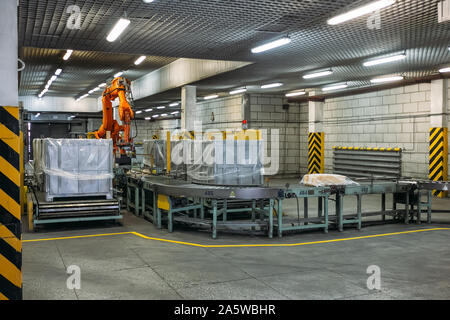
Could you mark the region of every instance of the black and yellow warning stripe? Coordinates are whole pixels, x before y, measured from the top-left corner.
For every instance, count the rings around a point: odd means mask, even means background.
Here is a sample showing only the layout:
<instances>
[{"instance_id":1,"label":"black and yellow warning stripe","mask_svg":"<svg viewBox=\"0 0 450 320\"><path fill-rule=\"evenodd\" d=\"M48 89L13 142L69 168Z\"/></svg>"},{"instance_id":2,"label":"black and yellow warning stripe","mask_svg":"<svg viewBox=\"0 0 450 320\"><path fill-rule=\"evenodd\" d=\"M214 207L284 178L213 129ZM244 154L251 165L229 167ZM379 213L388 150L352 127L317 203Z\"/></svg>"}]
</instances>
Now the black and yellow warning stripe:
<instances>
[{"instance_id":1,"label":"black and yellow warning stripe","mask_svg":"<svg viewBox=\"0 0 450 320\"><path fill-rule=\"evenodd\" d=\"M372 148L364 147L347 147L337 146L333 146L333 150L340 150L359 151L372 151L391 152L399 152L403 150L400 148L394 148L376 147Z\"/></svg>"},{"instance_id":2,"label":"black and yellow warning stripe","mask_svg":"<svg viewBox=\"0 0 450 320\"><path fill-rule=\"evenodd\" d=\"M308 174L317 174L324 173L324 132L320 132L316 133L309 133L308 142Z\"/></svg>"},{"instance_id":3,"label":"black and yellow warning stripe","mask_svg":"<svg viewBox=\"0 0 450 320\"><path fill-rule=\"evenodd\" d=\"M0 300L11 299L22 299L22 275L21 271L22 259L21 220L21 188L22 184L21 180L22 164L22 134L20 130L19 119L19 109L16 107L0 107Z\"/></svg>"},{"instance_id":4,"label":"black and yellow warning stripe","mask_svg":"<svg viewBox=\"0 0 450 320\"><path fill-rule=\"evenodd\" d=\"M430 128L430 140L429 163L429 179L432 181L448 181L448 128ZM437 191L433 191L433 194L437 197L443 198L447 196L447 192Z\"/></svg>"}]
</instances>

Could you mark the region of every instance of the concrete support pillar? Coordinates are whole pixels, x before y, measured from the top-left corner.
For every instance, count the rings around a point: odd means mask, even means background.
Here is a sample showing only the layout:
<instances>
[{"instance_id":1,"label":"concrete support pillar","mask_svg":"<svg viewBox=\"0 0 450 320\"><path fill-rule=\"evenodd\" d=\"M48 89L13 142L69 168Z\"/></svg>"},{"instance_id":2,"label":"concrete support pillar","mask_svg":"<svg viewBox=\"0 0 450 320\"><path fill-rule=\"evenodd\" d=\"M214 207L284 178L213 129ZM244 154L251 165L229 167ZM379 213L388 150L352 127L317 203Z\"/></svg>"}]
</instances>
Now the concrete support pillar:
<instances>
[{"instance_id":1,"label":"concrete support pillar","mask_svg":"<svg viewBox=\"0 0 450 320\"><path fill-rule=\"evenodd\" d=\"M310 100L309 103L309 124L308 147L308 174L315 174L324 173L325 162L324 161L324 142L323 121L324 101ZM310 92L308 96L315 96L317 92Z\"/></svg>"},{"instance_id":2,"label":"concrete support pillar","mask_svg":"<svg viewBox=\"0 0 450 320\"><path fill-rule=\"evenodd\" d=\"M440 79L438 80L433 80L431 84L430 135L429 168L429 179L433 181L448 181L448 124L447 120L448 100L447 94L448 86L448 79ZM447 192L433 191L433 194L438 197L442 198L447 196Z\"/></svg>"},{"instance_id":3,"label":"concrete support pillar","mask_svg":"<svg viewBox=\"0 0 450 320\"><path fill-rule=\"evenodd\" d=\"M2 0L2 9L0 12L0 58L0 73L2 76L2 83L0 87L0 106L18 106L18 42L17 19L17 0Z\"/></svg>"},{"instance_id":4,"label":"concrete support pillar","mask_svg":"<svg viewBox=\"0 0 450 320\"><path fill-rule=\"evenodd\" d=\"M309 132L323 132L323 117L324 105L324 101L309 100ZM313 96L317 94L316 92L311 92L310 91L309 96Z\"/></svg>"},{"instance_id":5,"label":"concrete support pillar","mask_svg":"<svg viewBox=\"0 0 450 320\"><path fill-rule=\"evenodd\" d=\"M197 101L196 86L182 86L181 101L181 130L193 131L195 129L194 126L197 115Z\"/></svg>"},{"instance_id":6,"label":"concrete support pillar","mask_svg":"<svg viewBox=\"0 0 450 320\"><path fill-rule=\"evenodd\" d=\"M0 300L22 300L22 294L22 224L21 220L23 209L23 198L24 194L23 179L23 134L21 130L20 112L18 98L18 43L17 20L17 0L2 0L0 15L0 73L1 77L0 94ZM30 218L30 229L33 225L32 217Z\"/></svg>"}]
</instances>

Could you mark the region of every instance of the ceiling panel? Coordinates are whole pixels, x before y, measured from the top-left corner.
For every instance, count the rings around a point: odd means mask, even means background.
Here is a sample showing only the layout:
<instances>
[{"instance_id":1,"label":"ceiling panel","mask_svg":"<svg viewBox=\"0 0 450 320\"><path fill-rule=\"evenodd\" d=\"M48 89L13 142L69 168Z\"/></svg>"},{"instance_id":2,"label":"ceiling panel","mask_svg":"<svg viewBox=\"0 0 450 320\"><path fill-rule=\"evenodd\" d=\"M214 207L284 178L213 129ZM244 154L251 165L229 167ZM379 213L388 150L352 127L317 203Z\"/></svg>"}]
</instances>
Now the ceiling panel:
<instances>
[{"instance_id":1,"label":"ceiling panel","mask_svg":"<svg viewBox=\"0 0 450 320\"><path fill-rule=\"evenodd\" d=\"M437 23L437 0L397 0L395 4L380 11L381 23L379 29L368 28L366 16L335 26L328 25L326 21L331 17L372 1L372 0L159 0L147 4L140 0L20 0L19 25L19 44L23 47L47 48L49 56L63 53L62 49L75 49L79 59L68 69L66 84L56 87L48 94L73 94L90 89L114 70L121 69L136 57L143 54L154 57L155 63L148 70L170 62L172 58L156 58L161 57L180 57L225 60L252 61L253 65L199 82L199 94L227 91L232 88L246 85L255 86L274 81L281 81L286 85L273 91L286 91L299 88L313 88L340 81L367 82L371 77L394 73L408 75L427 75L435 72L441 66L450 63L450 23ZM37 94L36 89L48 70L54 68L58 61L42 56L22 74L21 93ZM409 56L403 61L370 68L362 67L362 61L375 56L405 50ZM287 34L292 38L292 44L264 53L255 55L249 51L252 47ZM130 26L116 42L109 43L105 37L118 19L126 13L131 22ZM81 27L78 31L67 28L68 5L79 5L81 12ZM305 80L300 77L305 73L317 69L331 67L335 70L333 76L321 79ZM139 76L145 68L131 68L130 78ZM180 93L175 89L173 99Z\"/></svg>"},{"instance_id":2,"label":"ceiling panel","mask_svg":"<svg viewBox=\"0 0 450 320\"><path fill-rule=\"evenodd\" d=\"M145 61L138 66L134 66L134 61L140 56L136 55L86 51L74 51L68 61L64 61L62 58L66 52L65 50L34 48L26 47L21 49L19 56L25 62L26 66L25 70L20 73L20 82L19 95L36 95L40 93L51 76L53 75L57 68L62 68L63 70L60 76L52 84L47 95L66 96L78 97L83 94L109 79L116 73L123 70L127 70L124 75L132 81L144 75L176 60L175 58L171 58L154 56L148 56ZM100 96L100 90L96 95Z\"/></svg>"}]
</instances>

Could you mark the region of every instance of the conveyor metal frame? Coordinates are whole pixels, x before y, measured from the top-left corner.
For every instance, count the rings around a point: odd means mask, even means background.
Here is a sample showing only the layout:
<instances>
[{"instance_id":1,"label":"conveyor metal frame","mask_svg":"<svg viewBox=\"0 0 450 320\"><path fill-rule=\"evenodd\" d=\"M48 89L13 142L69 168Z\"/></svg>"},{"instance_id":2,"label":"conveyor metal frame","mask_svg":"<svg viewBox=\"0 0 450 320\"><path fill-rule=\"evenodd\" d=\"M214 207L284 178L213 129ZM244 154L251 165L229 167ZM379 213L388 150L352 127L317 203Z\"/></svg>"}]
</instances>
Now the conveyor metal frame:
<instances>
[{"instance_id":1,"label":"conveyor metal frame","mask_svg":"<svg viewBox=\"0 0 450 320\"><path fill-rule=\"evenodd\" d=\"M217 228L229 224L256 227L267 225L267 231L269 238L273 237L273 228L277 229L279 237L283 237L283 232L295 230L322 229L327 233L330 225L335 225L339 231L343 231L345 225L354 225L360 230L362 226L362 217L380 215L385 222L387 214L395 217L402 216L405 223L409 223L411 217L417 216L417 223L420 223L422 209L427 208L427 221L431 224L431 191L426 191L427 199L426 203L421 201L423 194L424 188L436 189L436 184L428 182L418 183L413 181L383 180L373 180L356 185L325 187L313 187L301 185L290 187L243 187L202 185L194 184L168 177L141 175L135 175L133 184L141 186L141 199L135 199L136 205L143 211L140 215L150 219L160 229L163 221L162 211L158 207L157 202L158 194L167 196L170 206L166 218L169 231L172 232L174 221L205 227L211 226L213 239L217 237ZM243 212L242 208L238 210L228 209L227 201L238 199L245 200L252 204L251 210L244 210L252 213L251 222L228 221L227 213ZM282 201L290 198L302 198L304 202L304 218L284 220L282 210ZM376 212L362 212L362 197L369 194L381 194L381 210ZM357 200L356 214L344 214L343 207L344 198L349 196L356 196ZM318 218L309 218L308 205L309 198L318 198ZM336 197L336 216L329 216L328 200L333 193ZM386 210L386 194L400 195L405 200L398 200L394 195L393 210ZM211 204L211 210L212 220L205 220L205 203L207 199ZM186 205L177 205L175 200L180 198L190 199ZM149 192L153 199L151 207L146 205L146 197ZM257 207L256 204L261 200L267 201L268 205ZM397 203L402 203L406 206L404 210L397 209ZM254 218L256 213L260 214L260 221ZM183 213L183 217L175 216L174 213ZM194 213L193 217L189 217L189 213ZM217 220L222 215L222 221ZM273 217L276 212L276 221ZM416 205L418 210L413 210ZM140 185L135 181L141 181Z\"/></svg>"},{"instance_id":2,"label":"conveyor metal frame","mask_svg":"<svg viewBox=\"0 0 450 320\"><path fill-rule=\"evenodd\" d=\"M119 220L124 217L120 213L120 203L116 200L91 200L93 199L77 200L57 201L50 202L46 201L43 193L31 189L30 191L31 197L29 205L33 207L33 210L28 211L31 216L29 217L30 227L29 225L30 230L34 230L37 225L72 222L91 221Z\"/></svg>"}]
</instances>

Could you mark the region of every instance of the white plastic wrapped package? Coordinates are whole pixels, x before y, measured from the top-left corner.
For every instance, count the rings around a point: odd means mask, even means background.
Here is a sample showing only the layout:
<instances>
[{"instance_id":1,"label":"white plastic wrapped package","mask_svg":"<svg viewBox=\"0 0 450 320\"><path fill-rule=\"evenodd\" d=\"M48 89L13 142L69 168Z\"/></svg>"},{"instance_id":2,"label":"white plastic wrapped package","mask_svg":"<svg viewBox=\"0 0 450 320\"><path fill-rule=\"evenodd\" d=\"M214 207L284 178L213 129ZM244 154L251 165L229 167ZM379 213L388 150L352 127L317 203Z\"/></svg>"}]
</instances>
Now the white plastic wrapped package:
<instances>
[{"instance_id":1,"label":"white plastic wrapped package","mask_svg":"<svg viewBox=\"0 0 450 320\"><path fill-rule=\"evenodd\" d=\"M345 176L333 174L306 174L301 181L301 184L310 186L321 187L340 185L359 185L359 184Z\"/></svg>"},{"instance_id":2,"label":"white plastic wrapped package","mask_svg":"<svg viewBox=\"0 0 450 320\"><path fill-rule=\"evenodd\" d=\"M143 165L157 171L157 173L161 173L165 172L167 165L167 142L163 140L144 140L143 145L144 154L143 161Z\"/></svg>"},{"instance_id":3,"label":"white plastic wrapped package","mask_svg":"<svg viewBox=\"0 0 450 320\"><path fill-rule=\"evenodd\" d=\"M261 140L222 140L200 141L192 142L188 150L191 154L191 162L186 164L187 170L187 175L192 181L203 184L226 185L235 185L258 186L263 184L262 163Z\"/></svg>"},{"instance_id":4,"label":"white plastic wrapped package","mask_svg":"<svg viewBox=\"0 0 450 320\"><path fill-rule=\"evenodd\" d=\"M113 145L111 139L98 140L94 139L49 139L35 139L33 143L35 163L35 173L38 181L41 186L41 190L45 192L47 200L50 201L55 197L72 197L105 195L108 199L112 197L112 192L113 166L114 161L113 154Z\"/></svg>"}]
</instances>

